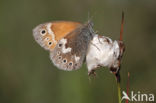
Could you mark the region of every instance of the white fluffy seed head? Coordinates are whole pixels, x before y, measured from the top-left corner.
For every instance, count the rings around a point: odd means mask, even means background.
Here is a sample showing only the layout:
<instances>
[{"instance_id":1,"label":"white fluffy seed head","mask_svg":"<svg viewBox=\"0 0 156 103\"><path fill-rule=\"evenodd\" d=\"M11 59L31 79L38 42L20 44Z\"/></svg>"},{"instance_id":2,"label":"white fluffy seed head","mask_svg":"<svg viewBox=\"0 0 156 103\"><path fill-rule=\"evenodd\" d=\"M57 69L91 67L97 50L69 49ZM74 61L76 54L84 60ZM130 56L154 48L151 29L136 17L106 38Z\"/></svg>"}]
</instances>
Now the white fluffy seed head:
<instances>
[{"instance_id":1,"label":"white fluffy seed head","mask_svg":"<svg viewBox=\"0 0 156 103\"><path fill-rule=\"evenodd\" d=\"M110 68L112 66L117 66L117 59L119 56L119 46L117 41L113 41L109 38L104 36L95 35L89 46L87 54L86 59L88 69L88 73L89 72L98 67L99 65L104 67L108 67Z\"/></svg>"}]
</instances>

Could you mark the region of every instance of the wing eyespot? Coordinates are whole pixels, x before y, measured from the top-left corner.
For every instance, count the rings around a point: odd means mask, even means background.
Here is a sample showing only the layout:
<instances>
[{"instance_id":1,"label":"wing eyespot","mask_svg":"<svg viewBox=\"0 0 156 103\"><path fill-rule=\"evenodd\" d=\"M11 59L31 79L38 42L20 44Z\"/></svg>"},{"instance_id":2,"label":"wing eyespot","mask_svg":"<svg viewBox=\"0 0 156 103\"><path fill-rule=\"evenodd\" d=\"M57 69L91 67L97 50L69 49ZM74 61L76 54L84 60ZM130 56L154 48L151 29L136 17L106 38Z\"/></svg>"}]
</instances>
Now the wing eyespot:
<instances>
[{"instance_id":1,"label":"wing eyespot","mask_svg":"<svg viewBox=\"0 0 156 103\"><path fill-rule=\"evenodd\" d=\"M62 59L62 56L59 56L58 59Z\"/></svg>"},{"instance_id":2,"label":"wing eyespot","mask_svg":"<svg viewBox=\"0 0 156 103\"><path fill-rule=\"evenodd\" d=\"M44 36L46 35L47 31L44 29L43 28L40 32L41 35Z\"/></svg>"},{"instance_id":3,"label":"wing eyespot","mask_svg":"<svg viewBox=\"0 0 156 103\"><path fill-rule=\"evenodd\" d=\"M48 41L49 39L49 37L48 37L44 40Z\"/></svg>"},{"instance_id":4,"label":"wing eyespot","mask_svg":"<svg viewBox=\"0 0 156 103\"><path fill-rule=\"evenodd\" d=\"M45 41L49 41L50 40L49 37L47 37L43 40Z\"/></svg>"},{"instance_id":5,"label":"wing eyespot","mask_svg":"<svg viewBox=\"0 0 156 103\"><path fill-rule=\"evenodd\" d=\"M62 46L62 44L59 44L58 47L61 48Z\"/></svg>"},{"instance_id":6,"label":"wing eyespot","mask_svg":"<svg viewBox=\"0 0 156 103\"><path fill-rule=\"evenodd\" d=\"M77 66L77 64L74 65Z\"/></svg>"},{"instance_id":7,"label":"wing eyespot","mask_svg":"<svg viewBox=\"0 0 156 103\"><path fill-rule=\"evenodd\" d=\"M73 62L71 62L67 65L72 66L73 64Z\"/></svg>"},{"instance_id":8,"label":"wing eyespot","mask_svg":"<svg viewBox=\"0 0 156 103\"><path fill-rule=\"evenodd\" d=\"M63 59L63 63L66 64L67 63L67 59Z\"/></svg>"},{"instance_id":9,"label":"wing eyespot","mask_svg":"<svg viewBox=\"0 0 156 103\"><path fill-rule=\"evenodd\" d=\"M49 43L48 41L48 45L51 46L52 44L51 40Z\"/></svg>"},{"instance_id":10,"label":"wing eyespot","mask_svg":"<svg viewBox=\"0 0 156 103\"><path fill-rule=\"evenodd\" d=\"M60 51L59 52L58 50L57 55L60 55Z\"/></svg>"}]
</instances>

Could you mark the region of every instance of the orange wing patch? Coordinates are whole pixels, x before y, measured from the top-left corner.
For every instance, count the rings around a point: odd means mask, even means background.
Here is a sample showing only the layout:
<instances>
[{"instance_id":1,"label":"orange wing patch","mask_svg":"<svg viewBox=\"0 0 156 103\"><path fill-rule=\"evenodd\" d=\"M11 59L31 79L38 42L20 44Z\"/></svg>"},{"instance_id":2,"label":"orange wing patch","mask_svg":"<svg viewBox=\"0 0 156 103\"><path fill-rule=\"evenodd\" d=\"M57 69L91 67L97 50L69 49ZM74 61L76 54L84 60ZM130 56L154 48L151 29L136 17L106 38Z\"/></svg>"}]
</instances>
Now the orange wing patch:
<instances>
[{"instance_id":1,"label":"orange wing patch","mask_svg":"<svg viewBox=\"0 0 156 103\"><path fill-rule=\"evenodd\" d=\"M55 36L55 40L58 41L64 37L69 33L77 28L77 27L82 25L82 24L78 22L64 21L55 21L57 22L52 22L52 24L51 28Z\"/></svg>"}]
</instances>

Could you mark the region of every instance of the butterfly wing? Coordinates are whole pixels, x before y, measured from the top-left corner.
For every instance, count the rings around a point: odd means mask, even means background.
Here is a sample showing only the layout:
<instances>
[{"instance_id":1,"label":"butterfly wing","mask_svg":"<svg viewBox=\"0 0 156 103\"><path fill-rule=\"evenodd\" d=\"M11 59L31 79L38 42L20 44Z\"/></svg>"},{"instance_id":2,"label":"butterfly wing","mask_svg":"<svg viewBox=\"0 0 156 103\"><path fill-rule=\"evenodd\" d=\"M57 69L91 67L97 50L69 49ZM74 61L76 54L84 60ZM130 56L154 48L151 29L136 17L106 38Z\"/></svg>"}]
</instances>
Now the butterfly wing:
<instances>
[{"instance_id":1,"label":"butterfly wing","mask_svg":"<svg viewBox=\"0 0 156 103\"><path fill-rule=\"evenodd\" d=\"M33 29L33 35L37 43L42 47L47 50L53 50L55 47L57 43L60 39L64 37L69 33L74 30L79 26L81 25L81 23L68 21L53 21L55 22L50 22L42 24L41 24L37 26Z\"/></svg>"},{"instance_id":2,"label":"butterfly wing","mask_svg":"<svg viewBox=\"0 0 156 103\"><path fill-rule=\"evenodd\" d=\"M71 70L75 70L80 68L85 58L88 47L89 42L92 40L94 33L93 31L91 22L87 23L87 24L77 27L75 30L71 32L59 41L54 50L50 52L50 57L55 66L57 66L59 69L71 71Z\"/></svg>"}]
</instances>

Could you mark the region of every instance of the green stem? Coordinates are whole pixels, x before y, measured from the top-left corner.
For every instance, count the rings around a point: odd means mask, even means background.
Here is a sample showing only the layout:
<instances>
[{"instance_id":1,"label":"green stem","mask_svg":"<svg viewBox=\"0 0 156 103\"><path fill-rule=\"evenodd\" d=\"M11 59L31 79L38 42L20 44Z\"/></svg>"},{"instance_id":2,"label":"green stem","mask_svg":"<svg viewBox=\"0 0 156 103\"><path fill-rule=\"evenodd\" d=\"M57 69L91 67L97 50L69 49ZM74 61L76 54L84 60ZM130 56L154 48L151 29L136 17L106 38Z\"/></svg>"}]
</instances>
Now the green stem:
<instances>
[{"instance_id":1,"label":"green stem","mask_svg":"<svg viewBox=\"0 0 156 103\"><path fill-rule=\"evenodd\" d=\"M118 103L121 103L121 91L120 84L121 83L117 82L118 92Z\"/></svg>"}]
</instances>

